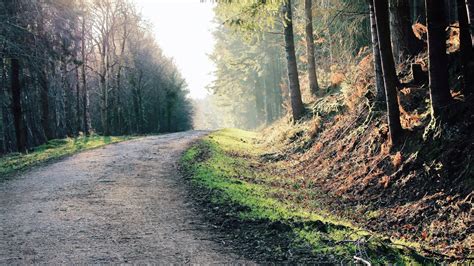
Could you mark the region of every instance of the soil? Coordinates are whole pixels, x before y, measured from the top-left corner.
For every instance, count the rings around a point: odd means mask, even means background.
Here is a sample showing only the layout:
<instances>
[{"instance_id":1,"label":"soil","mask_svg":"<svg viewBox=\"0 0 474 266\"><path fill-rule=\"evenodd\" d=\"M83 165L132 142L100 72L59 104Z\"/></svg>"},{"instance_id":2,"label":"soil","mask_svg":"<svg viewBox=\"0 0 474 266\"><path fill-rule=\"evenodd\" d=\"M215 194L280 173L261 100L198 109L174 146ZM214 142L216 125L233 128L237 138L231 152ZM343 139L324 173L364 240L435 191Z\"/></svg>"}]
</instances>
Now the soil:
<instances>
[{"instance_id":1,"label":"soil","mask_svg":"<svg viewBox=\"0 0 474 266\"><path fill-rule=\"evenodd\" d=\"M225 244L225 236L220 236L205 219L199 206L189 196L189 188L177 170L180 156L190 143L208 133L204 131L187 132L148 137L120 143L77 154L54 163L38 167L0 184L0 264L46 263L50 264L107 263L212 264L246 264L253 263Z\"/></svg>"}]
</instances>

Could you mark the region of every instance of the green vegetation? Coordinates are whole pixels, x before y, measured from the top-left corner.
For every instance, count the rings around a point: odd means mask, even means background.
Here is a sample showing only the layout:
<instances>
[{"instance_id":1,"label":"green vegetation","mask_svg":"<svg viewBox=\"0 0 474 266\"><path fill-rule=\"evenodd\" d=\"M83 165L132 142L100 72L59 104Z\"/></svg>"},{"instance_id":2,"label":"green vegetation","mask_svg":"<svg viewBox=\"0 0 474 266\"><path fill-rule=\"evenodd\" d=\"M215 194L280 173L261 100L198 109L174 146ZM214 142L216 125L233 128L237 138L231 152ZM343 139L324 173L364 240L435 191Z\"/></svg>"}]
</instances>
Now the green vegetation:
<instances>
[{"instance_id":1,"label":"green vegetation","mask_svg":"<svg viewBox=\"0 0 474 266\"><path fill-rule=\"evenodd\" d=\"M310 245L314 254L322 254L326 257L333 255L335 260L353 259L353 255L366 254L372 262L384 263L391 262L420 262L423 258L410 251L400 249L390 244L388 240L356 227L349 222L323 211L316 213L298 202L298 198L278 196L286 194L283 188L275 184L283 182L282 178L267 171L258 169L260 158L264 150L257 142L257 134L234 129L226 129L214 133L200 141L187 151L182 158L182 165L185 171L191 175L193 184L199 188L213 191L210 200L214 204L219 205L224 208L230 204L240 206L240 208L231 208L225 211L227 215L234 217L242 222L257 221L264 221L270 224L277 222L283 224L284 228L289 227L292 233L288 235L293 243L305 243ZM298 183L292 185L298 190Z\"/></svg>"},{"instance_id":2,"label":"green vegetation","mask_svg":"<svg viewBox=\"0 0 474 266\"><path fill-rule=\"evenodd\" d=\"M133 137L125 136L115 137L94 135L89 137L82 137L52 140L47 143L37 147L31 152L27 154L14 153L0 158L0 180L9 175L17 171L24 170L29 168L51 160L61 158L82 151L101 147L108 144L115 143L131 139Z\"/></svg>"}]
</instances>

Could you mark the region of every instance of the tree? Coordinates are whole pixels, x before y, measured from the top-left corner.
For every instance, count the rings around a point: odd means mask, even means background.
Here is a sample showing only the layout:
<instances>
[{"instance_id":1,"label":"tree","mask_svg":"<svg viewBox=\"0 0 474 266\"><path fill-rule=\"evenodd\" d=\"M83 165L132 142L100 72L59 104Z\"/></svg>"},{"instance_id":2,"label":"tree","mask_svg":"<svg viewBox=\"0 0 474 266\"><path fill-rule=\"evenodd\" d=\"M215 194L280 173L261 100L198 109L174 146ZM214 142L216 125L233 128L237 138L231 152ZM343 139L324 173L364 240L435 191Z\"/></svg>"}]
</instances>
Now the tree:
<instances>
[{"instance_id":1,"label":"tree","mask_svg":"<svg viewBox=\"0 0 474 266\"><path fill-rule=\"evenodd\" d=\"M466 0L466 7L468 15L470 26L471 39L473 44L474 44L474 1L470 0Z\"/></svg>"},{"instance_id":2,"label":"tree","mask_svg":"<svg viewBox=\"0 0 474 266\"><path fill-rule=\"evenodd\" d=\"M395 66L390 41L389 14L387 1L378 0L374 0L374 6L378 36L384 81L387 109L388 123L390 135L392 143L397 144L401 139L403 132L400 120L400 114L398 102L397 89L398 81L396 74Z\"/></svg>"},{"instance_id":3,"label":"tree","mask_svg":"<svg viewBox=\"0 0 474 266\"><path fill-rule=\"evenodd\" d=\"M444 120L447 109L451 100L451 96L449 88L448 71L448 63L446 51L446 34L447 22L444 10L444 5L443 1L435 0L425 0L427 21L428 35L429 68L429 81L431 104L431 109L432 119L439 119Z\"/></svg>"},{"instance_id":4,"label":"tree","mask_svg":"<svg viewBox=\"0 0 474 266\"><path fill-rule=\"evenodd\" d=\"M82 61L81 68L82 96L82 104L83 126L83 131L86 136L90 135L91 126L89 106L89 92L87 84L87 72L86 68L88 60L87 61L86 46L86 29L85 31L86 23L86 18L84 14L82 18L81 29L81 56Z\"/></svg>"},{"instance_id":5,"label":"tree","mask_svg":"<svg viewBox=\"0 0 474 266\"><path fill-rule=\"evenodd\" d=\"M474 87L473 78L473 49L472 42L469 27L469 23L466 5L466 2L463 0L457 0L458 16L460 31L460 42L461 64L463 79L462 89L466 97L473 94L473 85Z\"/></svg>"},{"instance_id":6,"label":"tree","mask_svg":"<svg viewBox=\"0 0 474 266\"><path fill-rule=\"evenodd\" d=\"M78 118L82 113L82 125L81 129L86 136L90 136L91 126L90 114L89 105L90 105L89 92L87 81L87 68L88 62L87 43L88 37L86 29L87 22L89 18L90 13L88 9L88 6L84 0L79 2L80 16L80 47L80 52L81 56L80 59L81 63L80 65L81 71L80 80L78 76L77 82L81 82L82 104L78 109Z\"/></svg>"},{"instance_id":7,"label":"tree","mask_svg":"<svg viewBox=\"0 0 474 266\"><path fill-rule=\"evenodd\" d=\"M288 0L284 2L282 10L283 12L284 26L285 48L287 60L288 77L289 83L290 98L291 104L292 114L294 121L299 120L302 116L304 112L304 108L302 100L298 75L297 63L296 59L295 50L292 19L291 0Z\"/></svg>"},{"instance_id":8,"label":"tree","mask_svg":"<svg viewBox=\"0 0 474 266\"><path fill-rule=\"evenodd\" d=\"M313 24L312 11L312 0L305 0L305 15L306 21L305 26L306 36L305 34L306 40L307 53L308 67L308 74L310 89L311 93L315 96L319 89L316 72L315 57L314 39L313 32L313 27L312 22Z\"/></svg>"},{"instance_id":9,"label":"tree","mask_svg":"<svg viewBox=\"0 0 474 266\"><path fill-rule=\"evenodd\" d=\"M21 72L20 60L16 58L11 58L11 84L12 106L12 113L13 113L17 147L18 151L22 152L26 152L26 134L23 116L21 100L21 93L20 70Z\"/></svg>"},{"instance_id":10,"label":"tree","mask_svg":"<svg viewBox=\"0 0 474 266\"><path fill-rule=\"evenodd\" d=\"M5 126L3 116L4 116L5 96L5 91L4 93L6 82L6 75L4 59L0 56L0 154L2 154L6 151L5 134Z\"/></svg>"},{"instance_id":11,"label":"tree","mask_svg":"<svg viewBox=\"0 0 474 266\"><path fill-rule=\"evenodd\" d=\"M390 26L391 40L393 52L395 58L398 64L408 57L411 57L417 54L421 51L423 47L423 43L416 38L412 30L412 25L410 15L410 0L390 0Z\"/></svg>"},{"instance_id":12,"label":"tree","mask_svg":"<svg viewBox=\"0 0 474 266\"><path fill-rule=\"evenodd\" d=\"M17 32L13 31L9 33L10 41L20 47L11 48L10 69L10 82L11 104L11 110L13 117L15 131L16 147L19 152L25 152L27 148L25 122L23 118L22 101L22 96L21 71L20 55L19 55L24 47L24 32ZM23 31L24 27L21 23L19 13L21 7L21 3L14 2L4 3L11 24L14 25Z\"/></svg>"},{"instance_id":13,"label":"tree","mask_svg":"<svg viewBox=\"0 0 474 266\"><path fill-rule=\"evenodd\" d=\"M383 73L382 69L382 65L380 51L380 44L379 46L377 27L375 14L374 7L374 0L368 0L369 5L370 19L371 29L371 33L372 45L374 65L375 75L376 83L375 81L376 90L376 94L375 98L376 102L383 103L385 102L385 91Z\"/></svg>"}]
</instances>

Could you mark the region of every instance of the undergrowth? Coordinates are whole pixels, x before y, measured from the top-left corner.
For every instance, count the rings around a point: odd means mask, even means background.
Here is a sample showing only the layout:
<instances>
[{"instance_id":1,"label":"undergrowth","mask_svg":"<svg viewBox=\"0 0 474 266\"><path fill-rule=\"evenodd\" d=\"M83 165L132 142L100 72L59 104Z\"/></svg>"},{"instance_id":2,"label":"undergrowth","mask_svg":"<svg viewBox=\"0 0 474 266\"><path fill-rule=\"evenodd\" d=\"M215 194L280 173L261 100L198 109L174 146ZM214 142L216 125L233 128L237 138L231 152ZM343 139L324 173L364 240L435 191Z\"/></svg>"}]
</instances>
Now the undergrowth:
<instances>
[{"instance_id":1,"label":"undergrowth","mask_svg":"<svg viewBox=\"0 0 474 266\"><path fill-rule=\"evenodd\" d=\"M205 192L207 199L214 209L220 209L220 215L224 215L223 224L231 220L233 226L225 230L243 229L235 223L266 225L258 229L265 232L280 231L263 239L254 237L257 233L253 231L249 234L242 236L248 242L262 242L266 244L255 246L257 254L259 248L264 249L272 247L271 254L278 258L285 261L299 261L303 258L313 257L312 262L350 262L356 256L378 263L404 263L429 262L411 249L401 249L391 243L389 239L354 226L351 222L331 214L328 210L321 208L316 213L307 199L299 197L301 190L307 190L308 184L287 179L266 168L260 160L265 148L256 143L257 134L233 129L225 129L212 134L197 143L183 155L181 163L183 169L190 177L195 187ZM319 193L317 189L309 187L312 193ZM286 186L280 186L286 182L292 182ZM282 240L284 244L274 244ZM272 235L278 235L277 241Z\"/></svg>"},{"instance_id":2,"label":"undergrowth","mask_svg":"<svg viewBox=\"0 0 474 266\"><path fill-rule=\"evenodd\" d=\"M0 158L0 181L17 172L56 159L82 151L97 148L108 144L115 143L131 139L133 137L127 136L121 136L117 137L93 135L94 136L51 140L47 143L37 147L33 150L26 154L16 153L6 155Z\"/></svg>"}]
</instances>

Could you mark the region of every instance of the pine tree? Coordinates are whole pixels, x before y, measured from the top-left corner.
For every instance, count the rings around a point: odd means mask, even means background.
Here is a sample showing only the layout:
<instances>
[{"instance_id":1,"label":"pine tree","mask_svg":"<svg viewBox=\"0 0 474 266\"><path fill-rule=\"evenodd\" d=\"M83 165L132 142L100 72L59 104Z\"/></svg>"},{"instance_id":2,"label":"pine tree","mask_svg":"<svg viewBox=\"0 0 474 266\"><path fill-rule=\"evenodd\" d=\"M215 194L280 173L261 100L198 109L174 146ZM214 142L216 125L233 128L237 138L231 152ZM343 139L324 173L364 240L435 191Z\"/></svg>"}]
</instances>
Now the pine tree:
<instances>
[{"instance_id":1,"label":"pine tree","mask_svg":"<svg viewBox=\"0 0 474 266\"><path fill-rule=\"evenodd\" d=\"M312 11L312 0L305 0L305 14L306 22L305 24L307 53L308 69L308 75L310 88L310 92L314 95L318 92L319 88L316 71L315 52L314 44L313 27L312 22L313 24Z\"/></svg>"},{"instance_id":2,"label":"pine tree","mask_svg":"<svg viewBox=\"0 0 474 266\"><path fill-rule=\"evenodd\" d=\"M283 10L284 26L285 48L287 60L288 76L289 84L290 98L292 110L292 114L294 121L298 120L303 116L304 108L301 96L300 88L295 51L294 39L292 17L291 0L284 1Z\"/></svg>"},{"instance_id":3,"label":"pine tree","mask_svg":"<svg viewBox=\"0 0 474 266\"><path fill-rule=\"evenodd\" d=\"M403 132L400 120L400 114L398 102L397 90L398 80L396 76L396 72L390 41L389 14L387 1L379 0L374 0L374 6L380 51L384 81L386 99L389 130L392 143L397 145L401 139Z\"/></svg>"},{"instance_id":4,"label":"pine tree","mask_svg":"<svg viewBox=\"0 0 474 266\"><path fill-rule=\"evenodd\" d=\"M444 2L437 0L425 0L427 21L428 35L429 68L429 81L431 104L431 113L433 119L444 119L451 97L449 88L448 71L448 63L446 51L446 34L447 22L444 10Z\"/></svg>"}]
</instances>

